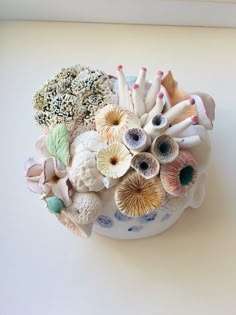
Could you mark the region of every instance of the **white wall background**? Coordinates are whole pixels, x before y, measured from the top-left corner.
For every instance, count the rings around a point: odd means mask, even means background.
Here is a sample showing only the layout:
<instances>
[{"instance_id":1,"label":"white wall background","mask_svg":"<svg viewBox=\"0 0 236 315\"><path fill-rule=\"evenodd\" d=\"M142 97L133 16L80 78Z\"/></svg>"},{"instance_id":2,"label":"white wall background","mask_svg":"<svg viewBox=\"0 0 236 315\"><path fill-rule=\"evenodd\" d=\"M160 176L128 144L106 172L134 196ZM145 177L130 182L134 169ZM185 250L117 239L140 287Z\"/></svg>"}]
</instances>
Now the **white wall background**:
<instances>
[{"instance_id":1,"label":"white wall background","mask_svg":"<svg viewBox=\"0 0 236 315\"><path fill-rule=\"evenodd\" d=\"M0 246L0 315L72 315L76 314L91 315L173 315L177 314L226 315L236 314L236 211L235 202L236 150L235 146L236 110L235 92L236 88L236 29L111 25L33 22L0 22L0 92L1 97L0 110L1 185ZM32 118L31 98L34 92L42 83L55 74L60 67L80 63L114 73L117 64L123 64L127 73L136 74L140 66L147 66L150 77L158 69L171 70L182 87L189 91L196 90L205 91L212 95L217 105L215 128L211 135L213 148L210 165L207 198L199 210L188 209L179 221L168 231L154 238L135 241L115 241L94 234L90 240L78 239L64 228L43 206L37 196L27 191L23 174L23 163L34 151L34 142L40 134Z\"/></svg>"}]
</instances>

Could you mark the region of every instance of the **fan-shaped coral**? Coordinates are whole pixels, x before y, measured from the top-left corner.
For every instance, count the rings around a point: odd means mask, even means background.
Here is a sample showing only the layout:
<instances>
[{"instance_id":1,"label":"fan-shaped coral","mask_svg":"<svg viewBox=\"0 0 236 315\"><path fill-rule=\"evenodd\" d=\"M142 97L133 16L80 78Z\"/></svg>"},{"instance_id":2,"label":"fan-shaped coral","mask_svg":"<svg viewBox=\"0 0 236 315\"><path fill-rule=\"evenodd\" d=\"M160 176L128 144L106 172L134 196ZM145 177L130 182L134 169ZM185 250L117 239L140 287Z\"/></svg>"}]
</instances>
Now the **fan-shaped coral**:
<instances>
[{"instance_id":1,"label":"fan-shaped coral","mask_svg":"<svg viewBox=\"0 0 236 315\"><path fill-rule=\"evenodd\" d=\"M160 207L163 202L165 198L165 192L159 177L154 177L150 179L146 179L139 174L135 172L131 172L127 174L117 186L115 193L115 200L118 207L121 212L126 215L132 217L141 216L149 213L156 208Z\"/></svg>"},{"instance_id":2,"label":"fan-shaped coral","mask_svg":"<svg viewBox=\"0 0 236 315\"><path fill-rule=\"evenodd\" d=\"M135 127L140 127L140 123L138 119L135 114L129 111L113 105L108 105L100 110L97 114L95 118L96 124L96 128L98 132L102 137L104 139L109 143L118 142L122 142L126 131L130 128Z\"/></svg>"}]
</instances>

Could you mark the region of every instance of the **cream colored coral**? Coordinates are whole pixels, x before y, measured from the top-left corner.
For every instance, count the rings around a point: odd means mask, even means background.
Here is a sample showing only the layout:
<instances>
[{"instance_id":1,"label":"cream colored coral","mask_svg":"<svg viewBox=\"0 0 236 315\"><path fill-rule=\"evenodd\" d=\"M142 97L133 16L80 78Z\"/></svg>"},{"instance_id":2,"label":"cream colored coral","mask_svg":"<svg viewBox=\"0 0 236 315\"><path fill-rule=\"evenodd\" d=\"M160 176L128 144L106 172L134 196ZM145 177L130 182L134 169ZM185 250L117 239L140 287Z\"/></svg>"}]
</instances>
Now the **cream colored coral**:
<instances>
[{"instance_id":1,"label":"cream colored coral","mask_svg":"<svg viewBox=\"0 0 236 315\"><path fill-rule=\"evenodd\" d=\"M79 146L80 151L75 154L72 161L71 167L68 168L69 179L74 189L79 192L85 192L94 191L96 192L102 190L104 187L103 181L104 177L97 169L96 158L96 153L90 151L85 145L81 144Z\"/></svg>"},{"instance_id":2,"label":"cream colored coral","mask_svg":"<svg viewBox=\"0 0 236 315\"><path fill-rule=\"evenodd\" d=\"M79 144L82 144L86 146L90 151L95 152L102 148L103 148L107 145L105 143L99 134L95 131L89 131L85 132L76 137L73 142L70 149L70 152L72 156L77 152L79 151L79 147L78 149Z\"/></svg>"},{"instance_id":3,"label":"cream colored coral","mask_svg":"<svg viewBox=\"0 0 236 315\"><path fill-rule=\"evenodd\" d=\"M104 187L104 176L99 172L97 168L96 155L96 151L106 145L98 134L94 131L89 131L77 137L74 141L71 146L71 152L72 159L70 167L68 169L69 179L74 189L79 192L87 192L92 191L96 192L102 190Z\"/></svg>"},{"instance_id":4,"label":"cream colored coral","mask_svg":"<svg viewBox=\"0 0 236 315\"><path fill-rule=\"evenodd\" d=\"M66 212L71 219L76 223L81 225L85 225L91 223L97 218L101 211L102 207L102 203L100 199L97 195L97 194L92 192L86 193L78 193L76 192L73 196L73 202L71 206L67 208L66 207Z\"/></svg>"}]
</instances>

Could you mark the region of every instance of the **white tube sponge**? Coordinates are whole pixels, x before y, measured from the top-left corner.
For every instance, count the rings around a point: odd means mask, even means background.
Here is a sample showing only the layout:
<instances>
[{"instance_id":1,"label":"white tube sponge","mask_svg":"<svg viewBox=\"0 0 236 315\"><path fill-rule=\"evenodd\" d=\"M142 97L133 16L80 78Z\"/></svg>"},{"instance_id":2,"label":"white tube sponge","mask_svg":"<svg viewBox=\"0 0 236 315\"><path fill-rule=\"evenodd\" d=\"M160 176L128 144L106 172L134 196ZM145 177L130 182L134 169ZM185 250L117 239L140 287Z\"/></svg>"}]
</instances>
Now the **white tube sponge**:
<instances>
[{"instance_id":1,"label":"white tube sponge","mask_svg":"<svg viewBox=\"0 0 236 315\"><path fill-rule=\"evenodd\" d=\"M139 85L139 90L142 97L144 96L145 82L146 77L146 73L147 69L145 67L141 67L136 81L135 83Z\"/></svg>"},{"instance_id":2,"label":"white tube sponge","mask_svg":"<svg viewBox=\"0 0 236 315\"><path fill-rule=\"evenodd\" d=\"M206 171L210 155L210 141L208 133L205 127L204 127L200 125L191 125L180 134L179 133L179 137L183 137L198 136L200 137L201 141L198 145L189 147L188 148L187 150L192 154L198 165L198 172L200 173L204 171Z\"/></svg>"},{"instance_id":3,"label":"white tube sponge","mask_svg":"<svg viewBox=\"0 0 236 315\"><path fill-rule=\"evenodd\" d=\"M177 104L169 109L165 114L170 124L173 120L174 120L182 113L186 110L186 108L190 107L190 106L195 104L195 100L191 98L187 100L185 100Z\"/></svg>"},{"instance_id":4,"label":"white tube sponge","mask_svg":"<svg viewBox=\"0 0 236 315\"><path fill-rule=\"evenodd\" d=\"M165 133L173 137L184 131L185 129L193 124L194 124L198 121L198 117L196 116L191 116L193 117L189 117L182 121L174 125L167 129L167 131Z\"/></svg>"},{"instance_id":5,"label":"white tube sponge","mask_svg":"<svg viewBox=\"0 0 236 315\"><path fill-rule=\"evenodd\" d=\"M135 83L132 87L132 98L134 107L134 111L136 115L140 118L145 112L145 107L143 99L142 92L139 85Z\"/></svg>"},{"instance_id":6,"label":"white tube sponge","mask_svg":"<svg viewBox=\"0 0 236 315\"><path fill-rule=\"evenodd\" d=\"M154 116L158 115L162 112L164 105L163 99L164 95L161 91L160 93L158 93L156 98L156 102L154 106L150 112L149 112L147 117L145 123L146 124L151 121Z\"/></svg>"},{"instance_id":7,"label":"white tube sponge","mask_svg":"<svg viewBox=\"0 0 236 315\"><path fill-rule=\"evenodd\" d=\"M158 71L154 79L150 88L147 93L145 100L145 108L147 113L151 111L154 106L156 101L156 97L159 92L160 92L161 83L162 75L163 77L163 73L162 71Z\"/></svg>"},{"instance_id":8,"label":"white tube sponge","mask_svg":"<svg viewBox=\"0 0 236 315\"><path fill-rule=\"evenodd\" d=\"M132 111L133 109L132 101L129 93L128 88L126 81L125 76L122 69L123 69L122 65L118 65L120 66L117 66L117 71L119 90L119 106L125 109Z\"/></svg>"}]
</instances>

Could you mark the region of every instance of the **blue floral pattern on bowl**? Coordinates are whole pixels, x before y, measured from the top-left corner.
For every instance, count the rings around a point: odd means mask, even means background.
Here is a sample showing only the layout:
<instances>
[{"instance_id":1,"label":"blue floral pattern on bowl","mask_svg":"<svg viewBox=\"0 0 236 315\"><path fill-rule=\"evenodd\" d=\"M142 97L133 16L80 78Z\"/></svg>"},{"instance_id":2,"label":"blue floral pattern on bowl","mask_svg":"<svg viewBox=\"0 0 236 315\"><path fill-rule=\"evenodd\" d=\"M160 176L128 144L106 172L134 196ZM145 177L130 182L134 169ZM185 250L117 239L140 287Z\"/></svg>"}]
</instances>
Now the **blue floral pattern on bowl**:
<instances>
[{"instance_id":1,"label":"blue floral pattern on bowl","mask_svg":"<svg viewBox=\"0 0 236 315\"><path fill-rule=\"evenodd\" d=\"M151 222L155 220L157 216L157 212L155 211L152 212L148 214L138 218L139 223L147 223Z\"/></svg>"},{"instance_id":2,"label":"blue floral pattern on bowl","mask_svg":"<svg viewBox=\"0 0 236 315\"><path fill-rule=\"evenodd\" d=\"M167 220L173 215L170 213L166 213L161 219L162 222Z\"/></svg>"},{"instance_id":3,"label":"blue floral pattern on bowl","mask_svg":"<svg viewBox=\"0 0 236 315\"><path fill-rule=\"evenodd\" d=\"M133 226L127 229L129 230L127 231L132 232L138 232L142 230L143 228L143 226Z\"/></svg>"},{"instance_id":4,"label":"blue floral pattern on bowl","mask_svg":"<svg viewBox=\"0 0 236 315\"><path fill-rule=\"evenodd\" d=\"M114 215L116 219L120 221L127 222L127 221L132 219L132 218L125 215L118 210L117 210Z\"/></svg>"},{"instance_id":5,"label":"blue floral pattern on bowl","mask_svg":"<svg viewBox=\"0 0 236 315\"><path fill-rule=\"evenodd\" d=\"M97 219L97 223L103 228L111 228L113 226L113 222L111 218L107 216L102 216L104 215L100 216Z\"/></svg>"}]
</instances>

